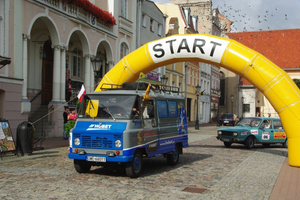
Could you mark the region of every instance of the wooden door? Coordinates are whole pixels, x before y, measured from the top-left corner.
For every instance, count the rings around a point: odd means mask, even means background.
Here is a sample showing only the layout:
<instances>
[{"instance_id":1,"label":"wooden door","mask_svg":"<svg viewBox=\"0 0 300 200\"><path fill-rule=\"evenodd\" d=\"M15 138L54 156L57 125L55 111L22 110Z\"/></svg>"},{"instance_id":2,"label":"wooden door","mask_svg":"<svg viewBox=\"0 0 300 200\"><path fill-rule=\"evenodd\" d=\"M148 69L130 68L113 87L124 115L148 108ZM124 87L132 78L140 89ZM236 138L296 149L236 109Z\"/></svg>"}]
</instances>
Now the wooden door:
<instances>
[{"instance_id":1,"label":"wooden door","mask_svg":"<svg viewBox=\"0 0 300 200\"><path fill-rule=\"evenodd\" d=\"M41 103L42 105L46 105L52 100L52 96L53 78L53 61L48 60L44 59L43 61L42 78L42 90Z\"/></svg>"}]
</instances>

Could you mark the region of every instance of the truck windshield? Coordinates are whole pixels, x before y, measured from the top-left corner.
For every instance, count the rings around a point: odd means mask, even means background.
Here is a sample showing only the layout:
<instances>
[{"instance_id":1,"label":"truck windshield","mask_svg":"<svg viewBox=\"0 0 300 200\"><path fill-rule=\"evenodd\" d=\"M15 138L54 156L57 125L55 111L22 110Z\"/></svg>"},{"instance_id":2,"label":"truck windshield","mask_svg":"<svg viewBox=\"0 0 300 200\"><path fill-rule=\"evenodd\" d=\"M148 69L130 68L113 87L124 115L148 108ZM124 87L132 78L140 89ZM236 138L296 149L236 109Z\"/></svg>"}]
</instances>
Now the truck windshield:
<instances>
[{"instance_id":1,"label":"truck windshield","mask_svg":"<svg viewBox=\"0 0 300 200\"><path fill-rule=\"evenodd\" d=\"M121 95L107 95L94 94L90 95L85 95L80 105L79 112L79 118L93 118L110 119L108 118L115 119L120 118L124 119L128 119L132 118L132 113L134 106L137 106L138 97L137 96Z\"/></svg>"}]
</instances>

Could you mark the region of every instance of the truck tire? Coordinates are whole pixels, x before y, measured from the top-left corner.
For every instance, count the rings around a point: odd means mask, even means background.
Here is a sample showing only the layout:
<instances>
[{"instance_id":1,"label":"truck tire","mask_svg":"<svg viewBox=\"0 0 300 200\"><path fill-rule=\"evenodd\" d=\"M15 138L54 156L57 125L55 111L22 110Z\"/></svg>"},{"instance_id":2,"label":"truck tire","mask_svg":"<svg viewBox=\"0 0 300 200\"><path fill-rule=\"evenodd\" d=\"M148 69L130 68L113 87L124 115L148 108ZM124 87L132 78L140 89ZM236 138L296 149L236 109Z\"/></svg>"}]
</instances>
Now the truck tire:
<instances>
[{"instance_id":1,"label":"truck tire","mask_svg":"<svg viewBox=\"0 0 300 200\"><path fill-rule=\"evenodd\" d=\"M86 173L90 170L91 166L89 163L84 160L78 160L74 159L74 164L75 170L79 173Z\"/></svg>"},{"instance_id":2,"label":"truck tire","mask_svg":"<svg viewBox=\"0 0 300 200\"><path fill-rule=\"evenodd\" d=\"M142 170L143 164L142 153L141 153L138 149L135 153L132 161L127 163L126 166L126 172L127 176L131 177L132 178L136 178L140 176Z\"/></svg>"},{"instance_id":3,"label":"truck tire","mask_svg":"<svg viewBox=\"0 0 300 200\"><path fill-rule=\"evenodd\" d=\"M168 165L173 166L177 164L179 160L179 149L178 145L175 145L174 152L173 150L172 154L167 154L167 161Z\"/></svg>"},{"instance_id":4,"label":"truck tire","mask_svg":"<svg viewBox=\"0 0 300 200\"><path fill-rule=\"evenodd\" d=\"M254 138L251 136L247 138L245 142L245 145L247 149L249 149L253 148L254 144Z\"/></svg>"}]
</instances>

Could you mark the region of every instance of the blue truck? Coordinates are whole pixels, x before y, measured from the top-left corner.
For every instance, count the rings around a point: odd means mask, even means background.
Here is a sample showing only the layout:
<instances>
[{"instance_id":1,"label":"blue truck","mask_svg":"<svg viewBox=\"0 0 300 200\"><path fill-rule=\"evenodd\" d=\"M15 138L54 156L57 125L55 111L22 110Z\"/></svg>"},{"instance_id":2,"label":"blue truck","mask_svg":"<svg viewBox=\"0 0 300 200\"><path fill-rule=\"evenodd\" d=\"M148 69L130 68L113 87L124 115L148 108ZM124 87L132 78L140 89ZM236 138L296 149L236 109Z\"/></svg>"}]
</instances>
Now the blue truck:
<instances>
[{"instance_id":1,"label":"blue truck","mask_svg":"<svg viewBox=\"0 0 300 200\"><path fill-rule=\"evenodd\" d=\"M112 85L104 91L85 94L81 103L78 109L79 116L74 127L70 132L70 150L68 157L74 160L74 164L75 170L79 173L87 173L92 166L123 165L126 169L126 174L130 177L136 178L140 175L143 167L143 157L153 157L161 154L165 156L169 165L176 165L179 160L179 154L183 154L183 148L188 147L188 131L185 104L185 99L180 93L178 88L168 88L157 85L152 85L136 82L134 83L125 83L121 86Z\"/></svg>"}]
</instances>

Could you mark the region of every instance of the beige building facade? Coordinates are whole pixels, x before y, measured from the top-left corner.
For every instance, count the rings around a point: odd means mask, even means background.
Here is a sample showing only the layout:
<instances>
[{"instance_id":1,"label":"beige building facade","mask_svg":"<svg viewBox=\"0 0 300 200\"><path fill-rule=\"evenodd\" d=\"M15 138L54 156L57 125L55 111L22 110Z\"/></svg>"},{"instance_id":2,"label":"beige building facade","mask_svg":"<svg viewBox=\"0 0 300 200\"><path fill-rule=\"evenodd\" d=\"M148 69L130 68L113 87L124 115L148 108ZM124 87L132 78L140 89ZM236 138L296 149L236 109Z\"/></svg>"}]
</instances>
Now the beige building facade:
<instances>
[{"instance_id":1,"label":"beige building facade","mask_svg":"<svg viewBox=\"0 0 300 200\"><path fill-rule=\"evenodd\" d=\"M83 5L79 6L64 0L0 0L0 61L8 59L12 62L0 68L0 117L8 120L15 137L17 127L22 121L27 121L33 124L35 128L35 137L61 137L63 130L63 115L64 106L76 107L77 95L83 84L87 92L92 92L105 74L122 58L144 43L152 40L161 38L165 36L163 32L165 20L163 15L153 2L149 1L121 0L92 0L88 1L78 0ZM67 79L72 79L72 94L69 100L66 94ZM94 58L101 59L101 66L100 71L94 73L93 64ZM94 6L100 12L100 16L92 12ZM140 23L140 15L145 16L145 24ZM152 21L151 30L145 29L150 27Z\"/></svg>"},{"instance_id":2,"label":"beige building facade","mask_svg":"<svg viewBox=\"0 0 300 200\"><path fill-rule=\"evenodd\" d=\"M200 84L200 73L199 62L180 62L164 66L166 70L166 75L168 78L168 86L179 87L180 92L183 92L187 100L186 104L187 112L187 117L188 121L195 121L196 119L197 109L201 109L197 105L197 95L195 91L195 86ZM166 28L167 36L178 34L193 34L197 33L198 20L198 16L192 16L190 8L183 8L182 6L174 4L156 4L159 8L167 17L167 23Z\"/></svg>"}]
</instances>

